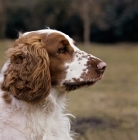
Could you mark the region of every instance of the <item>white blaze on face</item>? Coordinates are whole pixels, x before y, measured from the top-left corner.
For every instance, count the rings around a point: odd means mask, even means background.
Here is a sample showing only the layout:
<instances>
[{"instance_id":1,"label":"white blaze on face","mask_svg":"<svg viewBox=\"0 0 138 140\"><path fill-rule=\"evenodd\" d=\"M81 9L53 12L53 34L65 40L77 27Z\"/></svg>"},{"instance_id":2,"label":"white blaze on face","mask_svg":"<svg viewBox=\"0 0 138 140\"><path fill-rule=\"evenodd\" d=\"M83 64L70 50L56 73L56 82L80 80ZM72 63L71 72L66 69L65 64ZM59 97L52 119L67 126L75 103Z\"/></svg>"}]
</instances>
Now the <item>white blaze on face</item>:
<instances>
[{"instance_id":1,"label":"white blaze on face","mask_svg":"<svg viewBox=\"0 0 138 140\"><path fill-rule=\"evenodd\" d=\"M67 72L66 76L65 81L74 82L76 81L73 79L79 79L79 81L83 81L84 79L81 78L81 76L84 72L87 73L88 71L88 63L87 65L89 58L98 59L94 56L86 53L87 52L82 51L77 48L77 49L74 53L73 59L71 63L66 63L67 68Z\"/></svg>"},{"instance_id":2,"label":"white blaze on face","mask_svg":"<svg viewBox=\"0 0 138 140\"><path fill-rule=\"evenodd\" d=\"M74 82L73 78L83 80L79 77L81 77L81 75L84 71L85 68L86 70L87 59L82 58L82 56L79 56L78 50L77 52L75 52L73 57L74 57L72 62L70 63L66 63L67 68L67 72L65 81L68 80L66 81Z\"/></svg>"},{"instance_id":3,"label":"white blaze on face","mask_svg":"<svg viewBox=\"0 0 138 140\"><path fill-rule=\"evenodd\" d=\"M71 46L72 48L73 46L74 51L73 58L71 63L66 63L65 66L67 67L67 71L65 81L74 82L75 82L75 79L79 79L79 81L83 81L83 78L82 80L81 76L84 72L87 73L88 71L87 66L88 68L87 62L88 64L88 60L89 58L98 59L98 58L83 51L82 51L75 46L72 39L68 36L66 35L65 37L68 39Z\"/></svg>"}]
</instances>

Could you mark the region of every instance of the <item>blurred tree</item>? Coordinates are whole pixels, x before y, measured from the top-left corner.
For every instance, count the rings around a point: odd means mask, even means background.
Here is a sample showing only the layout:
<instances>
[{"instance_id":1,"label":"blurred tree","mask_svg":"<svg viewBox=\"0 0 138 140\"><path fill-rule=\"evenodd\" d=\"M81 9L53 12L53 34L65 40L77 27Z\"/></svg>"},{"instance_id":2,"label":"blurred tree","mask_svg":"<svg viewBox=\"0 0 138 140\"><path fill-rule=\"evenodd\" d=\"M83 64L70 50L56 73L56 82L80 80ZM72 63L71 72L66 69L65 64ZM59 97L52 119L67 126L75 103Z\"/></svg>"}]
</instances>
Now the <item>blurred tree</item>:
<instances>
[{"instance_id":1,"label":"blurred tree","mask_svg":"<svg viewBox=\"0 0 138 140\"><path fill-rule=\"evenodd\" d=\"M24 32L28 30L29 30L30 25L32 25L31 20L31 15L29 9L27 9L23 7L13 7L11 8L7 8L6 13L7 17L8 17L6 26L6 30L5 33L8 38L17 38L18 36L19 30L20 32Z\"/></svg>"},{"instance_id":2,"label":"blurred tree","mask_svg":"<svg viewBox=\"0 0 138 140\"><path fill-rule=\"evenodd\" d=\"M25 31L29 29L29 26L31 22L31 15L29 7L30 9L31 7L30 2L27 3L27 0L14 0L14 3L13 0L0 0L0 26L0 36L2 39L2 36L7 38L17 38L18 36L18 32L21 31ZM31 1L31 3L34 3L36 0Z\"/></svg>"},{"instance_id":3,"label":"blurred tree","mask_svg":"<svg viewBox=\"0 0 138 140\"><path fill-rule=\"evenodd\" d=\"M65 23L68 16L67 12L68 10L68 8L65 8L69 1L70 0L51 0L53 1L49 0L39 0L35 5L33 9L33 11L35 11L34 17L36 20L35 19L36 23L36 24L40 24L43 27L48 27L50 26L52 28L58 28L56 27L60 28L60 26L64 26Z\"/></svg>"},{"instance_id":4,"label":"blurred tree","mask_svg":"<svg viewBox=\"0 0 138 140\"><path fill-rule=\"evenodd\" d=\"M62 31L68 34L72 37L80 41L84 40L85 44L87 44L91 41L100 42L105 42L128 41L138 41L138 0L79 0L22 0L7 0L0 0L0 38L5 37L13 38L17 37L18 31L24 31L41 29L47 27L54 28Z\"/></svg>"},{"instance_id":5,"label":"blurred tree","mask_svg":"<svg viewBox=\"0 0 138 140\"><path fill-rule=\"evenodd\" d=\"M123 1L117 0L109 0L108 3L106 10L107 14L106 12L108 18L107 21L111 29L115 31L113 32L116 37L116 41L138 41L138 1L136 0L121 0Z\"/></svg>"},{"instance_id":6,"label":"blurred tree","mask_svg":"<svg viewBox=\"0 0 138 140\"><path fill-rule=\"evenodd\" d=\"M71 16L70 11L72 10L70 6L71 0L39 0L34 6L32 10L32 12L35 11L35 14L33 14L33 20L34 20L33 24L36 28L36 26L40 28L44 28L48 27L56 29L62 31L67 34L70 35L77 40L82 40L82 26L81 22L82 22L79 17L79 16L72 14ZM79 26L78 24L79 22Z\"/></svg>"},{"instance_id":7,"label":"blurred tree","mask_svg":"<svg viewBox=\"0 0 138 140\"><path fill-rule=\"evenodd\" d=\"M76 12L81 17L83 21L84 35L84 42L85 44L89 44L90 40L90 34L91 24L98 23L96 24L100 24L98 25L102 27L100 28L106 28L106 24L103 23L101 19L102 19L106 16L104 11L104 7L106 3L107 5L107 0L79 0L74 0L76 1L72 1L72 4L73 12Z\"/></svg>"}]
</instances>

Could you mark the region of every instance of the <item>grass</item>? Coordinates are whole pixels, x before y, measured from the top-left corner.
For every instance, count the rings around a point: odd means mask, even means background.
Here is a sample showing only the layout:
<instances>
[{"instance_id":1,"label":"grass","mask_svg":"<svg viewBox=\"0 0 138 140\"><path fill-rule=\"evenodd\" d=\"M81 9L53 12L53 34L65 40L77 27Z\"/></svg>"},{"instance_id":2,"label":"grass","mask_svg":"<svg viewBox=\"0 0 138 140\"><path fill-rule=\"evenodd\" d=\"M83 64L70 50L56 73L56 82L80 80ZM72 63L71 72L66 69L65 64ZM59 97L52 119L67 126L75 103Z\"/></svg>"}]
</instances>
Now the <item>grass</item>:
<instances>
[{"instance_id":1,"label":"grass","mask_svg":"<svg viewBox=\"0 0 138 140\"><path fill-rule=\"evenodd\" d=\"M100 58L105 61L108 65L103 78L102 80L92 87L86 89L81 89L70 94L69 96L71 99L69 103L69 107L75 115L80 116L85 116L83 115L90 116L96 113L92 110L94 110L97 112L111 116L112 115L115 117L121 116L125 114L128 115L133 114L137 110L138 104L138 93L137 95L138 89L138 79L137 81L138 73L137 71L138 67L137 63L138 57L137 53L138 49L137 44L130 44L131 47L128 47L128 44L117 44L112 47L112 45L101 45L93 44L90 49L89 52ZM80 105L86 113L85 113L80 109L79 110ZM81 48L83 48L82 45Z\"/></svg>"},{"instance_id":2,"label":"grass","mask_svg":"<svg viewBox=\"0 0 138 140\"><path fill-rule=\"evenodd\" d=\"M120 44L109 45L96 44L92 44L87 50L80 44L80 48L85 50L90 53L100 58L105 61L108 65L102 80L92 87L81 89L73 92L68 95L70 99L68 109L73 114L78 117L89 117L93 118L94 117L99 118L102 120L110 120L110 123L115 122L118 127L115 130L109 127L109 128L104 127L104 129L100 130L96 128L94 131L90 129L85 133L88 135L88 140L104 140L102 139L109 140L113 139L116 140L123 140L121 139L130 140L134 140L133 135L138 139L138 135L136 131L138 130L138 73L138 44L130 44L122 43ZM93 133L96 133L97 139L93 137ZM116 135L120 132L119 136ZM127 136L127 134L130 135L131 136ZM101 138L100 136L101 133Z\"/></svg>"},{"instance_id":3,"label":"grass","mask_svg":"<svg viewBox=\"0 0 138 140\"><path fill-rule=\"evenodd\" d=\"M93 86L88 88L84 88L75 91L68 94L68 109L72 114L78 118L98 118L102 122L106 122L94 127L88 125L82 121L84 123L78 123L78 131L81 127L84 132L79 139L80 140L124 140L122 139L129 140L134 140L138 139L138 133L137 135L138 127L138 44L121 43L119 44L92 44L89 46L85 47L81 44L77 45L82 49L100 58L105 61L108 65L104 75L103 79ZM0 41L0 68L5 60L4 52L7 48L13 41ZM113 123L116 127L115 128L108 125ZM89 121L84 121L87 122Z\"/></svg>"},{"instance_id":4,"label":"grass","mask_svg":"<svg viewBox=\"0 0 138 140\"><path fill-rule=\"evenodd\" d=\"M6 60L6 58L5 51L12 45L13 41L9 40L0 40L0 67L2 67L2 66Z\"/></svg>"}]
</instances>

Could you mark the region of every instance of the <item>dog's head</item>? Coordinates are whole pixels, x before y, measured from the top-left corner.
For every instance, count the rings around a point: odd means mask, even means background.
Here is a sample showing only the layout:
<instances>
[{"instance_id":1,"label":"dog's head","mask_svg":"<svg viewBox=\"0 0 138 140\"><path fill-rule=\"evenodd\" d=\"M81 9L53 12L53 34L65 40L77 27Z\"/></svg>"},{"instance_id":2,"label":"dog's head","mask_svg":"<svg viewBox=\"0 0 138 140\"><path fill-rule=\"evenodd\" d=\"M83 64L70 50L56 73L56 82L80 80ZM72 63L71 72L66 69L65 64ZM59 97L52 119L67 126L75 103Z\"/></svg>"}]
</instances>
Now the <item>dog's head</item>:
<instances>
[{"instance_id":1,"label":"dog's head","mask_svg":"<svg viewBox=\"0 0 138 140\"><path fill-rule=\"evenodd\" d=\"M23 100L29 102L37 102L43 100L50 92L51 87L54 87L63 91L70 91L86 85L91 85L98 81L101 78L106 67L106 63L97 58L78 49L75 45L73 40L67 35L61 32L54 30L48 29L43 30L35 31L25 33L18 38L15 42L13 46L7 51L7 55L9 60L6 70L4 72L4 78L1 86L2 90L8 91L12 93L17 99Z\"/></svg>"}]
</instances>

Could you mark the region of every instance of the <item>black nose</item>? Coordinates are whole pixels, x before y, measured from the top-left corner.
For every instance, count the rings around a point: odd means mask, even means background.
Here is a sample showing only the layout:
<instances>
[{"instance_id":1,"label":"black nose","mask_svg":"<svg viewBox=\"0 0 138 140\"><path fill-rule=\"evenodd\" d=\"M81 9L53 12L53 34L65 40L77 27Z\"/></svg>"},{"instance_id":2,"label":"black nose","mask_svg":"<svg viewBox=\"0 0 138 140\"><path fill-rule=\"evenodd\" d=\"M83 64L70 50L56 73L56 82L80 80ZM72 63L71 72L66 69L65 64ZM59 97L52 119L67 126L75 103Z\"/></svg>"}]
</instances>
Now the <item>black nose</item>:
<instances>
[{"instance_id":1,"label":"black nose","mask_svg":"<svg viewBox=\"0 0 138 140\"><path fill-rule=\"evenodd\" d=\"M104 62L100 62L97 64L97 68L100 73L103 73L105 71L107 64Z\"/></svg>"}]
</instances>

